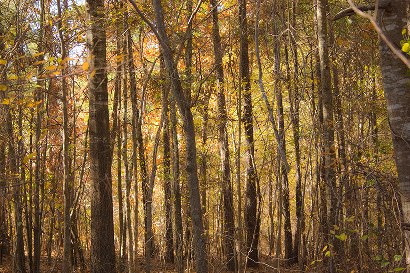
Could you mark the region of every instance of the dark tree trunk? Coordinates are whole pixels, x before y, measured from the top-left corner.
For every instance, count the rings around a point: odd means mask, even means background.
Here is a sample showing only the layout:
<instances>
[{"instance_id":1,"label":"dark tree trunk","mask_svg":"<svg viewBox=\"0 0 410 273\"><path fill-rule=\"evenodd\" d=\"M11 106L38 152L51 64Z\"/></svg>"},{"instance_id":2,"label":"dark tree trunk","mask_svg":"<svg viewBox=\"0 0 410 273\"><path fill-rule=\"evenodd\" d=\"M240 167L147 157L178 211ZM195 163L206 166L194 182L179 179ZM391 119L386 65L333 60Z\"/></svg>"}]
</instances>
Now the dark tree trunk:
<instances>
[{"instance_id":1,"label":"dark tree trunk","mask_svg":"<svg viewBox=\"0 0 410 273\"><path fill-rule=\"evenodd\" d=\"M158 0L153 0L154 11L156 19L158 39L161 45L161 49L167 69L172 80L172 87L173 95L177 104L183 120L183 126L186 143L186 165L187 179L189 191L189 196L194 239L194 248L196 267L197 273L204 273L208 272L208 265L205 240L203 234L203 218L201 206L197 168L195 130L192 113L180 81L179 73L175 62L173 56L168 35L166 33L162 3Z\"/></svg>"},{"instance_id":2,"label":"dark tree trunk","mask_svg":"<svg viewBox=\"0 0 410 273\"><path fill-rule=\"evenodd\" d=\"M227 128L227 115L225 97L225 87L223 66L222 59L223 55L219 30L218 15L218 6L216 0L212 0L210 1L212 12L213 23L212 28L212 33L214 52L214 56L217 75L217 88L218 118L219 122L218 126L219 136L219 145L221 165L221 171L222 175L221 179L221 183L223 195L224 213L224 247L226 254L226 263L229 271L234 271L237 267L236 261L235 240L235 231L234 212L232 186L230 176L231 178L231 172L229 148Z\"/></svg>"},{"instance_id":3,"label":"dark tree trunk","mask_svg":"<svg viewBox=\"0 0 410 273\"><path fill-rule=\"evenodd\" d=\"M329 55L328 44L328 23L326 11L328 10L328 0L318 0L317 10L316 8L317 18L318 44L320 67L320 90L319 95L322 100L323 124L322 123L323 139L323 152L322 156L323 160L323 179L322 194L326 194L327 210L321 212L327 214L327 226L332 227L337 224L336 217L337 202L336 195L337 190L336 186L335 163L336 165L334 136L333 113L333 105ZM337 250L335 249L329 249L331 254L328 260L329 271L334 272L333 256ZM325 238L325 242L328 246L333 245L333 241L334 237L325 231L324 234Z\"/></svg>"},{"instance_id":4,"label":"dark tree trunk","mask_svg":"<svg viewBox=\"0 0 410 273\"><path fill-rule=\"evenodd\" d=\"M177 130L177 124L176 109L174 99L171 99L170 104L170 118L171 124L172 146L172 194L174 209L173 213L174 217L174 226L175 234L174 236L175 240L176 268L178 273L182 273L184 271L183 256L183 234L182 211L181 199L180 180L179 153L179 148Z\"/></svg>"},{"instance_id":5,"label":"dark tree trunk","mask_svg":"<svg viewBox=\"0 0 410 273\"><path fill-rule=\"evenodd\" d=\"M110 137L108 105L106 47L105 19L104 0L87 0L88 12L91 22L91 30L89 34L89 41L90 69L94 75L90 75L89 86L89 125L90 147L90 176L92 183L91 208L91 273L115 273L115 259L113 217L112 184L111 168L112 160L112 153L110 147Z\"/></svg>"},{"instance_id":6,"label":"dark tree trunk","mask_svg":"<svg viewBox=\"0 0 410 273\"><path fill-rule=\"evenodd\" d=\"M164 64L161 58L162 90L162 105L164 118L163 137L163 164L164 172L163 176L164 182L164 193L165 215L165 229L166 227L165 238L166 242L165 259L166 262L174 263L174 246L173 239L172 216L172 210L171 187L171 165L170 142L170 137L169 130L170 132L169 119L169 110L168 91L169 85L166 79L165 70Z\"/></svg>"},{"instance_id":7,"label":"dark tree trunk","mask_svg":"<svg viewBox=\"0 0 410 273\"><path fill-rule=\"evenodd\" d=\"M246 174L246 208L245 215L247 258L247 266L252 267L257 267L259 260L258 250L259 232L259 226L257 216L257 207L258 203L257 188L257 180L256 167L254 159L254 147L253 120L252 97L250 86L250 73L248 47L248 37L246 4L246 0L240 0L239 5L240 37L240 66L239 70L241 87L243 92L244 106L243 122L245 130L246 148L247 151L246 156L247 165Z\"/></svg>"}]
</instances>

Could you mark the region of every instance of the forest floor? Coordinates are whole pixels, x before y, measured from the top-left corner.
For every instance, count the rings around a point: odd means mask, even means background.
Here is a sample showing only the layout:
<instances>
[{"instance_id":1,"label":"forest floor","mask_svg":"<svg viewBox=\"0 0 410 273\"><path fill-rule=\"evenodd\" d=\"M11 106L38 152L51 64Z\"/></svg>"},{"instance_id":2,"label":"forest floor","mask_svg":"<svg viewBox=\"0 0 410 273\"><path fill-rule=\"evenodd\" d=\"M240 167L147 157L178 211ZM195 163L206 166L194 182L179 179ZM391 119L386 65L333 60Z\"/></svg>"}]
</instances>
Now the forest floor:
<instances>
[{"instance_id":1,"label":"forest floor","mask_svg":"<svg viewBox=\"0 0 410 273\"><path fill-rule=\"evenodd\" d=\"M302 272L297 266L290 268L281 267L280 270L276 270L273 266L266 262L261 262L261 265L256 269L250 269L245 272L251 273L274 272L289 273ZM62 266L62 262L61 258L52 258L50 262L45 255L41 260L41 271L39 272L56 273L61 272ZM151 272L166 273L176 272L174 266L159 260L154 260L152 263L152 268ZM12 273L12 256L3 257L2 263L0 265L0 273ZM135 272L144 272L144 257L139 257L137 261L137 267ZM228 271L224 270L223 267L210 265L209 272L220 273L227 273ZM304 272L321 272L320 268L311 269ZM78 269L74 272L88 273L89 269L82 271ZM195 273L195 271L191 270L186 270L185 272Z\"/></svg>"}]
</instances>

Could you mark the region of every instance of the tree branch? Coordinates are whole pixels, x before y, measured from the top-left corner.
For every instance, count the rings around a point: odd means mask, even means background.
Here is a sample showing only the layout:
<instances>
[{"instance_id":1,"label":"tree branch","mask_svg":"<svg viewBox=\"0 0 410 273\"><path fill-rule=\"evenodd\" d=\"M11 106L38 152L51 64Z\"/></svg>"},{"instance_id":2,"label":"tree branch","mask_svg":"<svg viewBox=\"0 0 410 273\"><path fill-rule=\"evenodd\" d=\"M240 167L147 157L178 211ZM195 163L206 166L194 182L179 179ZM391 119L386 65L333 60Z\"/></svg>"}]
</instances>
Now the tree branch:
<instances>
[{"instance_id":1,"label":"tree branch","mask_svg":"<svg viewBox=\"0 0 410 273\"><path fill-rule=\"evenodd\" d=\"M380 37L392 51L409 69L410 67L410 60L402 53L400 49L395 46L387 37L384 33L383 31L378 25L374 17L360 10L352 1L353 0L346 0L348 1L351 8L355 13L364 18L368 19L379 35ZM379 9L381 4L385 4L389 5L390 4L390 0L386 0L388 1L383 1L378 5Z\"/></svg>"}]
</instances>

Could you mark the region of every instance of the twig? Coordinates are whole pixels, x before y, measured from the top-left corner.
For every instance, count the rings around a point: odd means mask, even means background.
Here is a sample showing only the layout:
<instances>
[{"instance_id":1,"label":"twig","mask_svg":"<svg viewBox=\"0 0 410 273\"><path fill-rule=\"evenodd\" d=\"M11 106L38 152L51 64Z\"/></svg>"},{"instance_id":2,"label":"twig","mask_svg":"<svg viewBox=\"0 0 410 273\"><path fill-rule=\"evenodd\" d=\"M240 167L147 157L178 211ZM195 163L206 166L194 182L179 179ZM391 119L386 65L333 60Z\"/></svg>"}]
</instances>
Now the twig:
<instances>
[{"instance_id":1,"label":"twig","mask_svg":"<svg viewBox=\"0 0 410 273\"><path fill-rule=\"evenodd\" d=\"M396 47L387 37L384 33L383 31L378 25L374 17L366 13L361 10L356 6L355 5L352 0L347 0L353 11L360 16L369 20L372 25L381 38L387 45L397 57L399 57L402 62L409 68L410 68L410 60L403 54L402 54L401 50Z\"/></svg>"}]
</instances>

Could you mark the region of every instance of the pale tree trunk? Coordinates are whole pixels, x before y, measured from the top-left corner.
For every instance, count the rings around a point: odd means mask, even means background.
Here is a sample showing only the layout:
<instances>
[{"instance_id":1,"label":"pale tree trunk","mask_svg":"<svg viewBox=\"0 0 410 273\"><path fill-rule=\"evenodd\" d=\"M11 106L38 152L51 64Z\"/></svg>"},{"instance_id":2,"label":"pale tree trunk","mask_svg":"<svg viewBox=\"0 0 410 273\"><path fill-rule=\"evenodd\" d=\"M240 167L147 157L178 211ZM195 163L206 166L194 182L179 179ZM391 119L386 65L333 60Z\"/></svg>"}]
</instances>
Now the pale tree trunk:
<instances>
[{"instance_id":1,"label":"pale tree trunk","mask_svg":"<svg viewBox=\"0 0 410 273\"><path fill-rule=\"evenodd\" d=\"M89 86L89 117L90 151L90 177L92 182L91 205L91 273L115 273L115 265L114 233L113 220L112 181L111 171L112 155L110 145L107 80L106 44L104 0L87 0L88 5L87 9L91 23L91 29L89 36L90 72L92 70L94 75L90 75Z\"/></svg>"},{"instance_id":2,"label":"pale tree trunk","mask_svg":"<svg viewBox=\"0 0 410 273\"><path fill-rule=\"evenodd\" d=\"M403 222L402 227L404 231L405 235L406 259L407 271L410 272L410 166L410 91L410 78L408 74L408 69L388 47L382 40L380 46L381 65L382 71L384 92L387 102L387 107L392 134L395 156L401 192L401 196L403 212ZM400 47L400 42L403 38L402 33L403 28L409 28L409 16L408 9L410 4L410 0L391 0L390 5L384 10L379 10L379 19L380 25L388 38L398 47Z\"/></svg>"}]
</instances>

